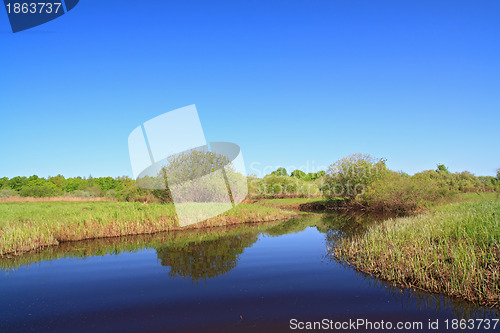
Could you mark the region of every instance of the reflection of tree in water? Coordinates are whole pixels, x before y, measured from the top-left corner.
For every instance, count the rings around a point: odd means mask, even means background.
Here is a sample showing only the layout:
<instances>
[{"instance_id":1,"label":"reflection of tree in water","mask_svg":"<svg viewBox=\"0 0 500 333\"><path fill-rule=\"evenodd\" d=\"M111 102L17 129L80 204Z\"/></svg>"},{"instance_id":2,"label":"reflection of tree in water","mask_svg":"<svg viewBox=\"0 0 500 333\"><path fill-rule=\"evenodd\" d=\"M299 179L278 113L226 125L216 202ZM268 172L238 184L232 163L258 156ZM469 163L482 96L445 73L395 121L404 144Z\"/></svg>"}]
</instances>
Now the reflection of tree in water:
<instances>
[{"instance_id":1,"label":"reflection of tree in water","mask_svg":"<svg viewBox=\"0 0 500 333\"><path fill-rule=\"evenodd\" d=\"M169 277L174 278L181 277L179 278L190 279L194 282L204 279L210 279L227 273L231 270L236 267L239 255L243 253L244 249L250 246L258 240L258 233L247 233L247 234L224 236L214 240L187 243L187 245L174 245L158 249L157 254L162 266L170 266Z\"/></svg>"},{"instance_id":2,"label":"reflection of tree in water","mask_svg":"<svg viewBox=\"0 0 500 333\"><path fill-rule=\"evenodd\" d=\"M348 213L340 213L335 214L325 214L322 216L323 224L320 228L318 225L318 231L326 233L326 239L328 249L333 249L338 241L343 238L364 233L369 227L379 222L383 217L370 214Z\"/></svg>"},{"instance_id":3,"label":"reflection of tree in water","mask_svg":"<svg viewBox=\"0 0 500 333\"><path fill-rule=\"evenodd\" d=\"M270 236L280 236L286 234L297 233L302 231L308 227L315 227L320 233L324 233L331 238L336 234L338 238L363 232L371 225L380 220L380 218L372 214L334 212L332 213L302 215L297 218L291 219L266 230L265 233Z\"/></svg>"}]
</instances>

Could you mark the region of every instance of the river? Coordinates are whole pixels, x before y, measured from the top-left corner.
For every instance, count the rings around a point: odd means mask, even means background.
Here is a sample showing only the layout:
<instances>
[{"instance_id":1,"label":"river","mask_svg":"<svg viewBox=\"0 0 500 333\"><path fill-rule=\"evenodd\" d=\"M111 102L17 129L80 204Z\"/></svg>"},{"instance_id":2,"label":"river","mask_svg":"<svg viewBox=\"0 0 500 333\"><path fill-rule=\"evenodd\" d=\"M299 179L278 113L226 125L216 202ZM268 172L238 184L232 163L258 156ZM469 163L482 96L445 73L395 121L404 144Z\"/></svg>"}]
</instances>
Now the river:
<instances>
[{"instance_id":1,"label":"river","mask_svg":"<svg viewBox=\"0 0 500 333\"><path fill-rule=\"evenodd\" d=\"M325 328L343 328L352 332L385 331L391 326L391 331L420 332L446 331L446 323L451 333L454 320L499 318L498 311L476 306L444 296L400 288L361 273L336 261L329 252L339 238L363 231L378 220L368 216L344 216L340 214L305 215L288 221L263 224L247 224L229 227L65 243L9 259L0 259L0 332L289 332L321 324ZM468 332L491 332L496 330L476 329ZM438 330L429 329L429 324L438 325ZM406 325L407 329L396 330L397 325Z\"/></svg>"}]
</instances>

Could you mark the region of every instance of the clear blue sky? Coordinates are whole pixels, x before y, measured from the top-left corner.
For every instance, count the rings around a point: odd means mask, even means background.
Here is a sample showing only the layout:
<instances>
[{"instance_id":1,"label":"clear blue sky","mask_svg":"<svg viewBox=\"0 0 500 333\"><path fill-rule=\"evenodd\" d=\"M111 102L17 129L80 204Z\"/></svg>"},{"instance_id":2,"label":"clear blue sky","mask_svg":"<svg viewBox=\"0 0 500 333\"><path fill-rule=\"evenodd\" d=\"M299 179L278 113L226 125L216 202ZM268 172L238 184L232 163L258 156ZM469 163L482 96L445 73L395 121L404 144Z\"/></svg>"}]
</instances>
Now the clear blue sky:
<instances>
[{"instance_id":1,"label":"clear blue sky","mask_svg":"<svg viewBox=\"0 0 500 333\"><path fill-rule=\"evenodd\" d=\"M131 175L127 144L127 136L139 124L167 111L196 103L207 141L233 141L242 147L248 172L256 173L265 166L325 166L348 154L359 152L387 158L390 169L414 173L444 163L453 171L469 170L477 175L493 175L500 162L500 1L166 1L160 0L120 1L82 0L69 14L36 28L12 34L4 7L0 8L0 109L1 115L0 176L32 175L101 176Z\"/></svg>"}]
</instances>

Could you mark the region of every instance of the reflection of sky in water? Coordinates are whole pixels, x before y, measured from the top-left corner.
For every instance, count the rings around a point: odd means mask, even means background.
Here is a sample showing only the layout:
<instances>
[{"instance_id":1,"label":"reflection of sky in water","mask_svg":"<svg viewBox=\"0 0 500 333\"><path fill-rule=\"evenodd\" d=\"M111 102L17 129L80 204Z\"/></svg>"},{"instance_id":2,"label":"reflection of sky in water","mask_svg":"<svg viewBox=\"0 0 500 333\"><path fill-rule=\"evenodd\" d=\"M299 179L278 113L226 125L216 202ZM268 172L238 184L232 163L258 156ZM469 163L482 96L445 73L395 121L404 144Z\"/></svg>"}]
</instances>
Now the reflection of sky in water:
<instances>
[{"instance_id":1,"label":"reflection of sky in water","mask_svg":"<svg viewBox=\"0 0 500 333\"><path fill-rule=\"evenodd\" d=\"M146 327L168 329L186 329L255 328L287 331L290 318L305 320L364 318L375 320L421 320L426 322L430 318L460 318L463 313L475 313L480 319L488 315L462 302L450 302L448 298L422 293L413 294L407 291L402 294L398 288L391 289L388 285L344 267L326 256L326 236L314 227L307 227L301 231L277 236L252 232L225 236L196 244L183 244L190 247L189 253L183 252L183 247L173 244L157 249L141 249L134 252L82 258L66 258L41 262L11 270L3 271L0 275L0 331L32 327L63 331L87 331L94 326L114 330L140 330ZM205 260L199 267L212 267L216 277L194 281L188 278L172 278L169 274L171 267L161 265L170 259L182 271L185 259ZM221 265L229 269L221 269L216 265ZM241 323L240 315L245 319ZM162 252L166 257L159 257Z\"/></svg>"}]
</instances>

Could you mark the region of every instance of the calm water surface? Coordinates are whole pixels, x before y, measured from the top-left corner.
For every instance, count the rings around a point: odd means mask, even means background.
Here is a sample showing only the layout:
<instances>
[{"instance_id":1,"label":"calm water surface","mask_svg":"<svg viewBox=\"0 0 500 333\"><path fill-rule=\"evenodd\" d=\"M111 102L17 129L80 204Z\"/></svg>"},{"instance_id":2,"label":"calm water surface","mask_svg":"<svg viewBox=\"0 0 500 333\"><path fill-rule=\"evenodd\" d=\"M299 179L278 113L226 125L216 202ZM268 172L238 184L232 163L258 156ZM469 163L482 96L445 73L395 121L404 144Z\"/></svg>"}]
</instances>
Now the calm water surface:
<instances>
[{"instance_id":1,"label":"calm water surface","mask_svg":"<svg viewBox=\"0 0 500 333\"><path fill-rule=\"evenodd\" d=\"M439 321L439 331L445 331L445 320L477 318L498 318L498 312L441 296L398 288L357 272L337 262L327 253L339 237L362 231L375 221L368 217L346 217L330 214L318 216L308 216L290 221L260 225L255 224L207 230L67 243L41 251L14 258L0 260L0 332L196 332L273 332L290 331L290 320L309 322L326 319L338 322L361 319L373 322L423 322L423 329L405 330L409 332L428 332L428 321ZM489 332L500 331L500 323L495 330L483 330ZM361 327L357 331L376 331Z\"/></svg>"}]
</instances>

